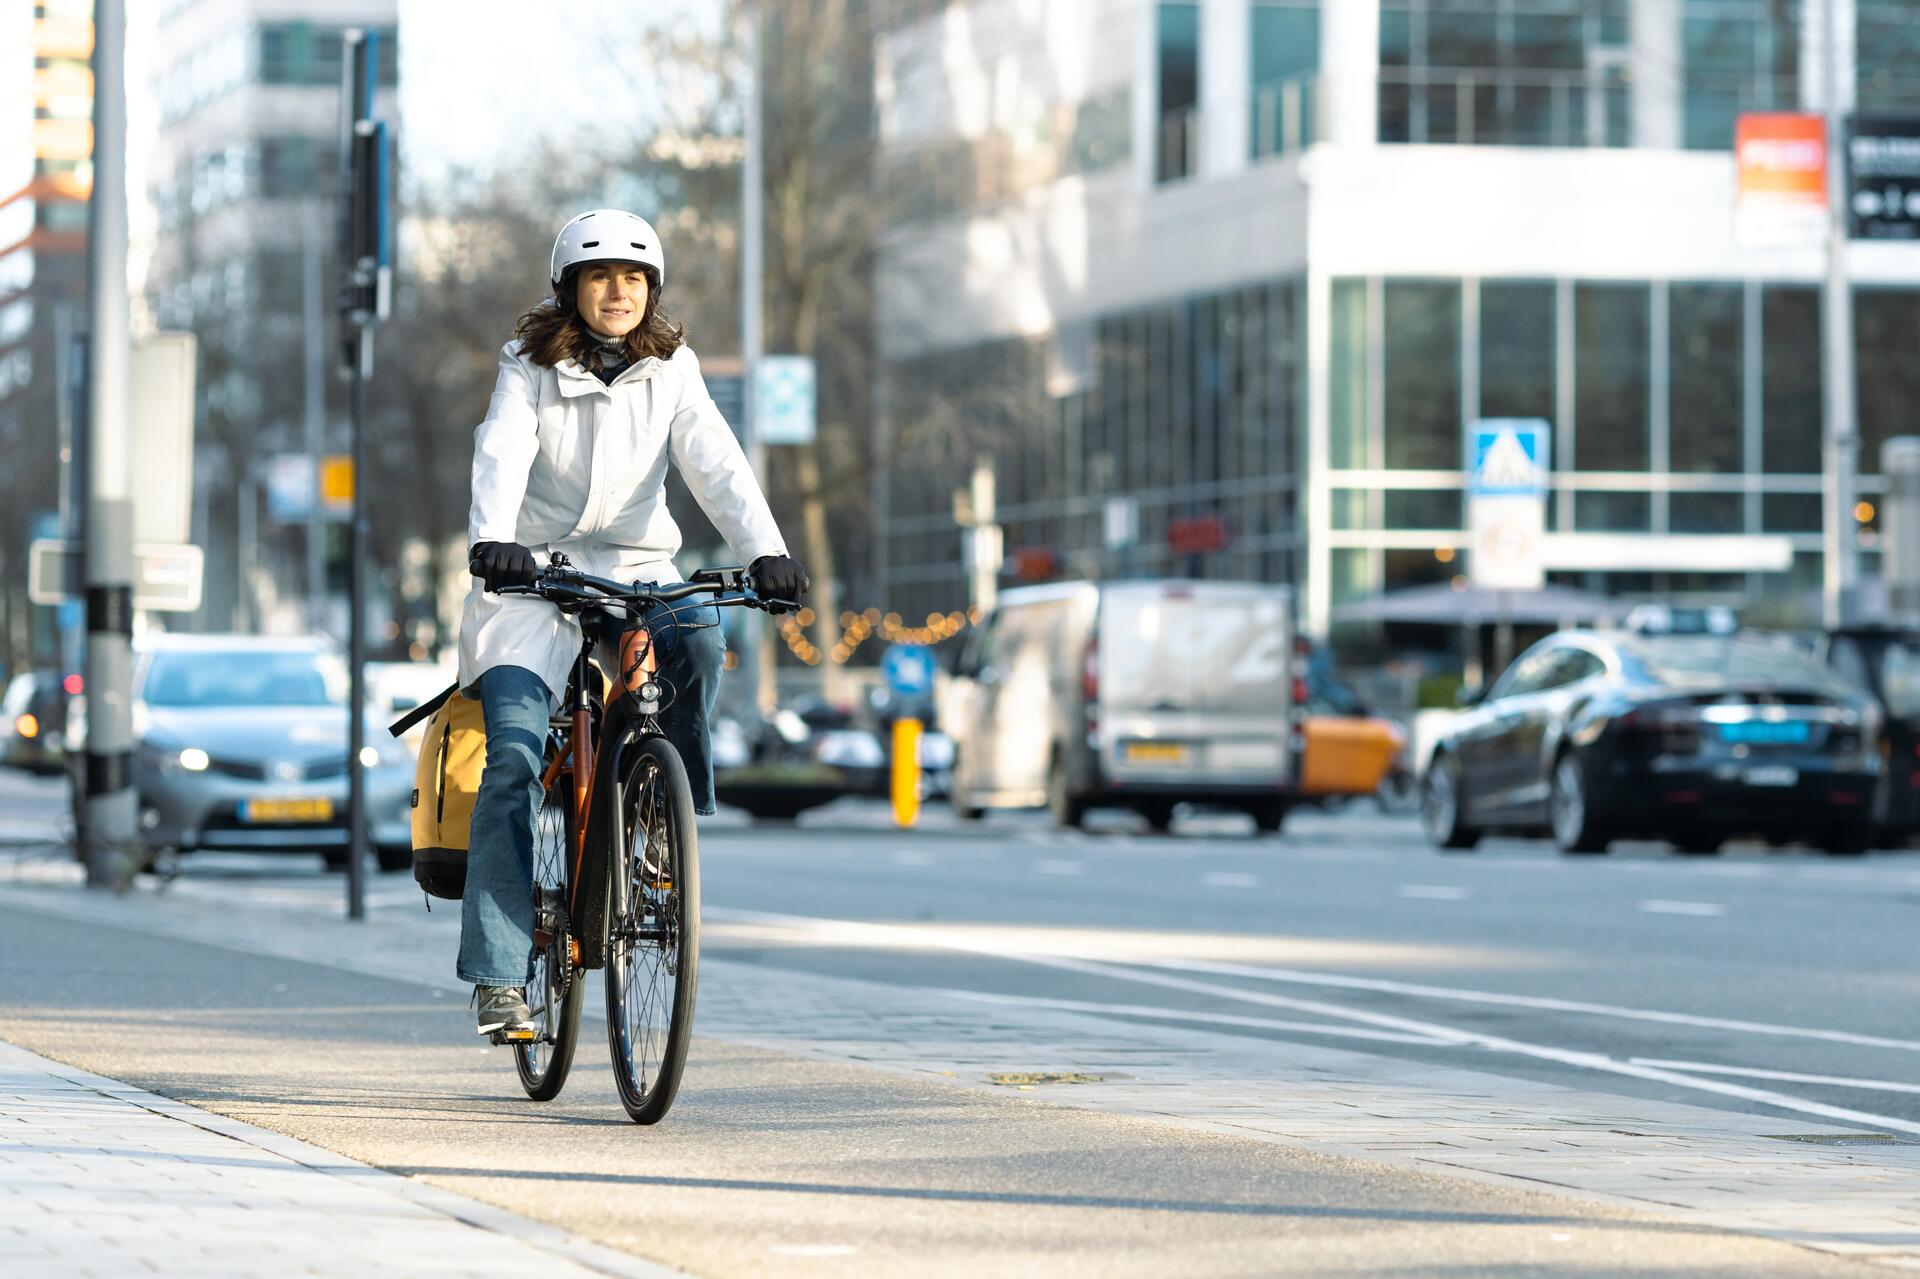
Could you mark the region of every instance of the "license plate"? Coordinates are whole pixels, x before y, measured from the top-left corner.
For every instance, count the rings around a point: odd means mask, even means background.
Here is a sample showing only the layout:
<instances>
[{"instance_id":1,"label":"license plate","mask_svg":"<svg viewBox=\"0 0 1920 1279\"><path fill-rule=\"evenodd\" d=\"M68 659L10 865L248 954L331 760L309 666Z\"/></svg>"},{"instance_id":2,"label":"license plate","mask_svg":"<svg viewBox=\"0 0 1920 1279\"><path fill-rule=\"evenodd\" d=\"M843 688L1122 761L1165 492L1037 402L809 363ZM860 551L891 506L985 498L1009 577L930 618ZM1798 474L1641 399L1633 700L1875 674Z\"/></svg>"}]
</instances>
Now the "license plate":
<instances>
[{"instance_id":1,"label":"license plate","mask_svg":"<svg viewBox=\"0 0 1920 1279\"><path fill-rule=\"evenodd\" d=\"M1802 721L1748 721L1721 725L1719 731L1723 741L1742 744L1805 744L1810 738L1809 725Z\"/></svg>"},{"instance_id":2,"label":"license plate","mask_svg":"<svg viewBox=\"0 0 1920 1279\"><path fill-rule=\"evenodd\" d=\"M1184 763L1188 757L1188 748L1184 743L1153 741L1134 741L1126 744L1124 754L1128 762L1145 763Z\"/></svg>"},{"instance_id":3,"label":"license plate","mask_svg":"<svg viewBox=\"0 0 1920 1279\"><path fill-rule=\"evenodd\" d=\"M1744 774L1744 780L1748 785L1760 787L1789 787L1795 785L1798 780L1797 770L1790 767L1778 766L1750 768Z\"/></svg>"},{"instance_id":4,"label":"license plate","mask_svg":"<svg viewBox=\"0 0 1920 1279\"><path fill-rule=\"evenodd\" d=\"M247 801L240 805L240 820L249 823L314 823L331 821L334 815L334 803L329 797L309 798L266 799Z\"/></svg>"}]
</instances>

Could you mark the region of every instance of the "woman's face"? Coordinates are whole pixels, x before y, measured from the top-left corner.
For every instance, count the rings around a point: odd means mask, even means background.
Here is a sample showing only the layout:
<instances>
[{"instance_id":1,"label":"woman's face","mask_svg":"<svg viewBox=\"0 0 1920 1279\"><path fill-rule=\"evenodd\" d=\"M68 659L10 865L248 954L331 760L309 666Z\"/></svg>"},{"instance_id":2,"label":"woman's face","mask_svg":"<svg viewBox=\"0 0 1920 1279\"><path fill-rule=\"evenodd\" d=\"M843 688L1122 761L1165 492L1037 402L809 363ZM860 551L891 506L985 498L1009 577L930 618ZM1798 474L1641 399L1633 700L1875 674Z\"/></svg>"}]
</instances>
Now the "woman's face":
<instances>
[{"instance_id":1,"label":"woman's face","mask_svg":"<svg viewBox=\"0 0 1920 1279\"><path fill-rule=\"evenodd\" d=\"M649 293L647 278L640 264L628 262L603 262L589 264L580 270L576 285L576 308L587 325L602 337L622 338L638 325L645 314Z\"/></svg>"}]
</instances>

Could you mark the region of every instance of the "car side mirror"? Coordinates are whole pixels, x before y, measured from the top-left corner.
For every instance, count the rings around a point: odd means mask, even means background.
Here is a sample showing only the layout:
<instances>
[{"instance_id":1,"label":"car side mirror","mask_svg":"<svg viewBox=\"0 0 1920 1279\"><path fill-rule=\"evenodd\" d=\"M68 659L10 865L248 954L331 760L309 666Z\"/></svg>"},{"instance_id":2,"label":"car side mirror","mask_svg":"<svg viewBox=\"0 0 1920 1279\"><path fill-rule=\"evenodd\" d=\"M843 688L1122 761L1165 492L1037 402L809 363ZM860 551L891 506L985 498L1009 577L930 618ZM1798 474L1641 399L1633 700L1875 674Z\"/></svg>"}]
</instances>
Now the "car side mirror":
<instances>
[{"instance_id":1,"label":"car side mirror","mask_svg":"<svg viewBox=\"0 0 1920 1279\"><path fill-rule=\"evenodd\" d=\"M1463 708L1469 708L1480 704L1485 700L1486 692L1484 687L1476 684L1470 685L1463 684L1456 694L1456 704Z\"/></svg>"}]
</instances>

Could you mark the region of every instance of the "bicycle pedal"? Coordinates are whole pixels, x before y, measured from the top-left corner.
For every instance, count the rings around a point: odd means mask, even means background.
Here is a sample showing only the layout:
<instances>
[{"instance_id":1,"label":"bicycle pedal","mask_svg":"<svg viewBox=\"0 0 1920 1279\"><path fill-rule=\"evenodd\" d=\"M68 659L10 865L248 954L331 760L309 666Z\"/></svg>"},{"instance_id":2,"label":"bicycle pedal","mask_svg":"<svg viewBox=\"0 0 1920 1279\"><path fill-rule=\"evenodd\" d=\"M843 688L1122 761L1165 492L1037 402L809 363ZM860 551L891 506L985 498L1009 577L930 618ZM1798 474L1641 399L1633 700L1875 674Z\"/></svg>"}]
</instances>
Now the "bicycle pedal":
<instances>
[{"instance_id":1,"label":"bicycle pedal","mask_svg":"<svg viewBox=\"0 0 1920 1279\"><path fill-rule=\"evenodd\" d=\"M533 1042L537 1037L537 1032L531 1029L517 1031L499 1030L490 1033L489 1037L491 1042L496 1045Z\"/></svg>"}]
</instances>

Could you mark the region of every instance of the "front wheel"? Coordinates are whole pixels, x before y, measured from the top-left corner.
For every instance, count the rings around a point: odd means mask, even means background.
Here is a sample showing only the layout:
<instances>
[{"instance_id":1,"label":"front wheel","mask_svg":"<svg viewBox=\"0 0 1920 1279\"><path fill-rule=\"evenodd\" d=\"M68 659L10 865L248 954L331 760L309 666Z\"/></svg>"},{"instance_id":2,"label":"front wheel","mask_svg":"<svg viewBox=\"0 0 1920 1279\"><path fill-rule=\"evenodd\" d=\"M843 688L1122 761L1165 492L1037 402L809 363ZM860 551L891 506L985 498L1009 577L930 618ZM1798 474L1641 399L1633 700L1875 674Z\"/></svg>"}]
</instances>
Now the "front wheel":
<instances>
[{"instance_id":1,"label":"front wheel","mask_svg":"<svg viewBox=\"0 0 1920 1279\"><path fill-rule=\"evenodd\" d=\"M620 783L621 818L612 858L605 984L611 1058L621 1101L631 1120L642 1125L660 1122L672 1105L683 1071L692 1032L699 942L699 871L694 809L684 764L663 737L647 737L635 747Z\"/></svg>"},{"instance_id":2,"label":"front wheel","mask_svg":"<svg viewBox=\"0 0 1920 1279\"><path fill-rule=\"evenodd\" d=\"M1464 821L1463 778L1461 766L1451 753L1442 753L1432 760L1422 777L1420 809L1422 825L1429 841L1437 848L1448 851L1469 851L1479 843L1481 832Z\"/></svg>"}]
</instances>

